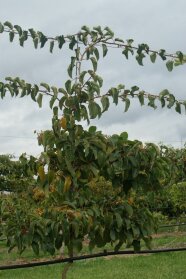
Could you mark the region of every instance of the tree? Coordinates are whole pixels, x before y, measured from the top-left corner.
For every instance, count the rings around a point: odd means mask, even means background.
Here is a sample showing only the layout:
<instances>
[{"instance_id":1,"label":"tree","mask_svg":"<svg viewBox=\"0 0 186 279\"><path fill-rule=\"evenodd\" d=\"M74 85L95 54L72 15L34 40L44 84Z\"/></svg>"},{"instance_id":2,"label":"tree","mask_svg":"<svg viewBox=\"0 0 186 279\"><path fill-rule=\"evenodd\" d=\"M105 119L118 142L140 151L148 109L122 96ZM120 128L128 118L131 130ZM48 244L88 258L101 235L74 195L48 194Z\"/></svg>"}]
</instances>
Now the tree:
<instances>
[{"instance_id":1,"label":"tree","mask_svg":"<svg viewBox=\"0 0 186 279\"><path fill-rule=\"evenodd\" d=\"M93 126L86 131L78 122L85 120L90 124L90 119L100 118L103 113L109 109L111 99L117 106L118 102L124 102L125 112L129 109L131 99L137 98L142 106L148 100L147 105L155 109L156 102L160 101L161 106L174 107L177 112L181 114L181 108L186 106L186 101L179 101L166 88L157 95L151 94L139 89L136 85L128 89L122 84L102 92L103 80L101 76L97 74L98 63L101 55L106 56L110 46L115 47L122 52L122 56L128 59L130 55L134 55L139 65L143 65L143 59L149 56L153 64L158 56L165 62L168 70L172 72L173 66L186 63L186 56L178 50L175 54L167 54L165 50L155 51L150 49L148 45L143 43L137 46L133 46L133 40L124 41L119 38L115 38L113 31L108 28L95 27L91 30L86 25L76 34L65 36L48 37L41 32L33 29L24 30L19 26L6 22L0 25L0 33L7 32L11 41L18 35L20 45L23 46L25 41L31 37L35 48L44 47L49 43L50 53L57 45L61 50L66 44L73 53L67 70L69 78L61 88L42 83L33 85L19 78L6 77L4 82L0 82L0 92L2 100L10 92L11 96L30 96L41 108L43 96L47 95L50 99L49 104L53 111L52 130L38 134L38 143L44 147L39 159L32 157L28 160L21 158L27 172L37 176L37 182L40 187L35 190L35 197L37 201L27 213L28 203L33 205L32 199L24 200L17 199L14 204L4 203L2 213L5 217L5 231L10 249L17 246L21 253L30 244L37 255L41 249L52 254L64 244L68 249L69 255L72 256L75 249L79 252L82 248L85 235L89 240L89 248L93 250L94 246L103 247L108 243L114 244L114 249L118 250L125 242L129 246L133 246L135 250L140 250L140 239L143 239L150 248L151 235L156 226L151 213L142 203L131 199L130 190L140 187L155 190L165 184L172 176L170 160L161 155L160 149L154 144L144 144L139 141L130 141L126 132L108 137L104 135Z\"/></svg>"},{"instance_id":2,"label":"tree","mask_svg":"<svg viewBox=\"0 0 186 279\"><path fill-rule=\"evenodd\" d=\"M24 175L24 164L22 164L20 160L16 160L10 155L0 155L0 191L5 191L10 193L14 192L15 193L20 193L25 192L32 184L32 188L34 185L34 180L32 176L30 175Z\"/></svg>"}]
</instances>

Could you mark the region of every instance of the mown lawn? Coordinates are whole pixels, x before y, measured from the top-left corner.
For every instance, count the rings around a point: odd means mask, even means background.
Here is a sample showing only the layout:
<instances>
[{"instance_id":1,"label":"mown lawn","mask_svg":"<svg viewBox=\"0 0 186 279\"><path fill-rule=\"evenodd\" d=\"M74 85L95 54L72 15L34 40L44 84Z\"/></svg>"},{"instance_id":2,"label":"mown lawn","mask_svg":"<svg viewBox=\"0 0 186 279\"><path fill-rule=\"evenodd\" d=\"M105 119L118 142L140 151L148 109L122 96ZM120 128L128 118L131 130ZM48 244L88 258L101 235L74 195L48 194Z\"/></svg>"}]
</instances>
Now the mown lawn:
<instances>
[{"instance_id":1,"label":"mown lawn","mask_svg":"<svg viewBox=\"0 0 186 279\"><path fill-rule=\"evenodd\" d=\"M168 253L144 256L116 257L93 260L82 261L74 263L72 267L68 270L68 279L103 279L105 278L110 279L119 279L123 278L132 279L139 279L137 278L146 279L186 279L186 252L175 252L173 253ZM24 269L20 270L2 271L0 273L0 278L7 279L56 279L61 278L62 269L64 265L60 264L57 265L40 267Z\"/></svg>"},{"instance_id":2,"label":"mown lawn","mask_svg":"<svg viewBox=\"0 0 186 279\"><path fill-rule=\"evenodd\" d=\"M159 254L143 255L122 256L99 258L100 259L85 260L73 263L72 267L68 270L68 279L105 279L103 278L112 279L121 279L119 278L135 279L186 279L186 252L180 251L182 252L176 252ZM6 271L0 271L0 278L5 279L60 279L63 268L66 264L58 264L55 265L31 268ZM169 236L164 236L154 239L154 248L160 247L164 248L173 247L186 247L186 235L176 236L171 235ZM1 244L0 253L0 264L2 265L15 260L17 255L13 253L9 255L5 252L4 244ZM26 260L27 261L33 259L31 251L28 251L24 257L17 259L22 261Z\"/></svg>"}]
</instances>

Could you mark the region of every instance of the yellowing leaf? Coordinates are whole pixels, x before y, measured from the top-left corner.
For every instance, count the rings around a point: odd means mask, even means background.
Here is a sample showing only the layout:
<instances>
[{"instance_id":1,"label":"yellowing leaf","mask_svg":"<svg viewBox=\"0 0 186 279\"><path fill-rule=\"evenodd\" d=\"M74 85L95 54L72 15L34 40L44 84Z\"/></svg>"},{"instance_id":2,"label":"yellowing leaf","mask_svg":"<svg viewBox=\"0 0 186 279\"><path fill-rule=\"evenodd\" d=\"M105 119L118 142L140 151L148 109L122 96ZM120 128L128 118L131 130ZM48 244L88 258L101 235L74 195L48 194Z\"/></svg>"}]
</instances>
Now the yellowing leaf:
<instances>
[{"instance_id":1,"label":"yellowing leaf","mask_svg":"<svg viewBox=\"0 0 186 279\"><path fill-rule=\"evenodd\" d=\"M60 121L61 127L64 129L66 129L66 118L64 117L62 117Z\"/></svg>"},{"instance_id":2,"label":"yellowing leaf","mask_svg":"<svg viewBox=\"0 0 186 279\"><path fill-rule=\"evenodd\" d=\"M81 177L81 173L80 170L77 170L76 173L76 177L79 179Z\"/></svg>"},{"instance_id":3,"label":"yellowing leaf","mask_svg":"<svg viewBox=\"0 0 186 279\"><path fill-rule=\"evenodd\" d=\"M70 176L67 176L65 179L64 188L64 192L67 192L70 188L72 181Z\"/></svg>"},{"instance_id":4,"label":"yellowing leaf","mask_svg":"<svg viewBox=\"0 0 186 279\"><path fill-rule=\"evenodd\" d=\"M41 165L38 169L39 179L40 177L41 182L44 182L45 178L45 176L44 167L42 166Z\"/></svg>"},{"instance_id":5,"label":"yellowing leaf","mask_svg":"<svg viewBox=\"0 0 186 279\"><path fill-rule=\"evenodd\" d=\"M128 199L128 202L131 206L134 202L134 199L135 198L131 197Z\"/></svg>"},{"instance_id":6,"label":"yellowing leaf","mask_svg":"<svg viewBox=\"0 0 186 279\"><path fill-rule=\"evenodd\" d=\"M93 218L90 216L88 216L88 229L91 229L93 225Z\"/></svg>"}]
</instances>

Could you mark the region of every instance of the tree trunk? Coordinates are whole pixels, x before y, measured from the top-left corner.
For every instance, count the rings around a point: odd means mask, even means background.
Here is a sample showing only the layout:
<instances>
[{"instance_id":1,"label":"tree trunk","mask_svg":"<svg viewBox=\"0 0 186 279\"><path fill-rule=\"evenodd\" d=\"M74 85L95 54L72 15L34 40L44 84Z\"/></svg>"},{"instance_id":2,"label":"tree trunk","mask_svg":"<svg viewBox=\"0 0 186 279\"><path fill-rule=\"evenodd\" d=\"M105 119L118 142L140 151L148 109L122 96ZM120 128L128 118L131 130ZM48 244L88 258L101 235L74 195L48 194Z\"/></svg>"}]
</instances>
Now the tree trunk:
<instances>
[{"instance_id":1,"label":"tree trunk","mask_svg":"<svg viewBox=\"0 0 186 279\"><path fill-rule=\"evenodd\" d=\"M67 263L63 270L62 275L62 279L66 279L67 277L67 273L69 269L73 263L74 262L70 262L68 263Z\"/></svg>"}]
</instances>

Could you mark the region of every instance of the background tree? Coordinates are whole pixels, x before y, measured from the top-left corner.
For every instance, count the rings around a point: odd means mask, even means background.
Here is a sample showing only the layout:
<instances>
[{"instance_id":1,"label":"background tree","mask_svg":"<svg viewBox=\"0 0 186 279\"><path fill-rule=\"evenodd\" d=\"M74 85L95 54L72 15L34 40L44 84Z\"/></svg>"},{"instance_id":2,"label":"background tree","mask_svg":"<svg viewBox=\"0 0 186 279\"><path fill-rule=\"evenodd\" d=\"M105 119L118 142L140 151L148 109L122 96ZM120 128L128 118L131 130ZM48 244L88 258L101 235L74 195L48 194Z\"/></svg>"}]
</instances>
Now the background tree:
<instances>
[{"instance_id":1,"label":"background tree","mask_svg":"<svg viewBox=\"0 0 186 279\"><path fill-rule=\"evenodd\" d=\"M34 184L34 180L32 176L24 174L24 166L21 162L20 160L15 160L13 156L9 155L0 155L0 191L4 191L12 193L12 192L17 193L28 191L28 189L32 184L32 188Z\"/></svg>"}]
</instances>

